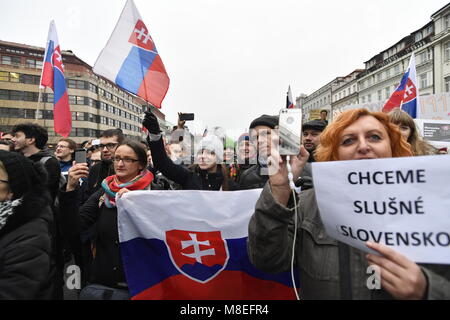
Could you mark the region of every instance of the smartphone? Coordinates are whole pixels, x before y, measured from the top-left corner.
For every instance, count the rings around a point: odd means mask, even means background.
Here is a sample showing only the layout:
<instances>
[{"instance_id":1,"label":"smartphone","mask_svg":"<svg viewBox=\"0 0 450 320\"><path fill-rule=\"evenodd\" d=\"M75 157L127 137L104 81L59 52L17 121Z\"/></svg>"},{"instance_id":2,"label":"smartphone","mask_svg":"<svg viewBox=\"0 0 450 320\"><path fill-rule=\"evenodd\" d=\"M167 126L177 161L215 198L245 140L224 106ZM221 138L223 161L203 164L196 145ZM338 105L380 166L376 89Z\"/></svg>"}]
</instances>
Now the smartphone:
<instances>
[{"instance_id":1,"label":"smartphone","mask_svg":"<svg viewBox=\"0 0 450 320\"><path fill-rule=\"evenodd\" d=\"M279 155L298 155L300 152L301 142L302 120L302 110L298 108L292 109L284 109L280 110L279 117L279 139L280 143L279 148Z\"/></svg>"},{"instance_id":2,"label":"smartphone","mask_svg":"<svg viewBox=\"0 0 450 320\"><path fill-rule=\"evenodd\" d=\"M82 149L77 149L75 152L75 162L78 163L87 163L86 156L86 150Z\"/></svg>"},{"instance_id":3,"label":"smartphone","mask_svg":"<svg viewBox=\"0 0 450 320\"><path fill-rule=\"evenodd\" d=\"M194 113L182 113L181 115L180 113L179 119L182 121L190 121L194 120Z\"/></svg>"},{"instance_id":4,"label":"smartphone","mask_svg":"<svg viewBox=\"0 0 450 320\"><path fill-rule=\"evenodd\" d=\"M100 145L100 139L96 139L92 140L92 146L96 146Z\"/></svg>"}]
</instances>

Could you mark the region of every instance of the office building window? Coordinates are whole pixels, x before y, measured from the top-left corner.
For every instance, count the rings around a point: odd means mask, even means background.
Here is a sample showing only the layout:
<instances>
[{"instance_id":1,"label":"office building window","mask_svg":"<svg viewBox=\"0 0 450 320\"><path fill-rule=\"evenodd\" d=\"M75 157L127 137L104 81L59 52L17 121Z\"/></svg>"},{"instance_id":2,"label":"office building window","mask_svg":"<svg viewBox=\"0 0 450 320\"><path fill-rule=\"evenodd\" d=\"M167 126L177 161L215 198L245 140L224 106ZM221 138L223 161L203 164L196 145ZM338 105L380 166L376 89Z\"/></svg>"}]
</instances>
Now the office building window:
<instances>
[{"instance_id":1,"label":"office building window","mask_svg":"<svg viewBox=\"0 0 450 320\"><path fill-rule=\"evenodd\" d=\"M385 99L389 99L390 95L390 87L386 87L385 90Z\"/></svg>"},{"instance_id":2,"label":"office building window","mask_svg":"<svg viewBox=\"0 0 450 320\"><path fill-rule=\"evenodd\" d=\"M382 101L382 90L378 90L377 93L378 97L378 101Z\"/></svg>"},{"instance_id":3,"label":"office building window","mask_svg":"<svg viewBox=\"0 0 450 320\"><path fill-rule=\"evenodd\" d=\"M27 68L32 68L32 69L36 68L36 60L32 59L26 59L26 63L25 64Z\"/></svg>"},{"instance_id":4,"label":"office building window","mask_svg":"<svg viewBox=\"0 0 450 320\"><path fill-rule=\"evenodd\" d=\"M445 83L445 92L450 92L450 76L449 76L444 79Z\"/></svg>"},{"instance_id":5,"label":"office building window","mask_svg":"<svg viewBox=\"0 0 450 320\"><path fill-rule=\"evenodd\" d=\"M424 73L420 75L419 76L419 89L422 89L428 87L430 85L428 77L428 73Z\"/></svg>"},{"instance_id":6,"label":"office building window","mask_svg":"<svg viewBox=\"0 0 450 320\"><path fill-rule=\"evenodd\" d=\"M2 56L2 64L7 65L11 65L11 57L9 56Z\"/></svg>"},{"instance_id":7,"label":"office building window","mask_svg":"<svg viewBox=\"0 0 450 320\"><path fill-rule=\"evenodd\" d=\"M444 46L444 55L446 60L450 60L450 42L447 42Z\"/></svg>"}]
</instances>

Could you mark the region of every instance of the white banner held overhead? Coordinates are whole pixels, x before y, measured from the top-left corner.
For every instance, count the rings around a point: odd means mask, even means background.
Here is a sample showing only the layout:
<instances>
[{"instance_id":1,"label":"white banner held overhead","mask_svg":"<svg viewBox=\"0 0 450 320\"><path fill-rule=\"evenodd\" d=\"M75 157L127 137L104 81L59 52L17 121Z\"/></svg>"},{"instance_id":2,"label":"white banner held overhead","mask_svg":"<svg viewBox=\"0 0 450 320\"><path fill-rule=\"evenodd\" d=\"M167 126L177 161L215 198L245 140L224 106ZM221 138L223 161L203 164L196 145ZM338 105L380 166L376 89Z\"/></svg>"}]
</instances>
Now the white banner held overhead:
<instances>
[{"instance_id":1,"label":"white banner held overhead","mask_svg":"<svg viewBox=\"0 0 450 320\"><path fill-rule=\"evenodd\" d=\"M450 264L450 156L432 156L331 162L313 163L312 168L316 196L322 220L328 234L338 240L365 251L369 251L365 244L366 241L379 242L389 246L416 262Z\"/></svg>"}]
</instances>

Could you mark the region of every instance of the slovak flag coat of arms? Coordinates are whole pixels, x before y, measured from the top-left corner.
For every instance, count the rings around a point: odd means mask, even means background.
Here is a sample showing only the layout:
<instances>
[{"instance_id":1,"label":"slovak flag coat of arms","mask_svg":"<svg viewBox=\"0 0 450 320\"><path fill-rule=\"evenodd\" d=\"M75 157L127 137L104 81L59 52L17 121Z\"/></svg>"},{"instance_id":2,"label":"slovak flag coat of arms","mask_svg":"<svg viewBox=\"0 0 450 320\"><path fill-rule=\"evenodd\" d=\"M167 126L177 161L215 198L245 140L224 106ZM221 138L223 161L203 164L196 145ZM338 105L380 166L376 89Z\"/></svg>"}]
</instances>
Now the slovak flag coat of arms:
<instances>
[{"instance_id":1,"label":"slovak flag coat of arms","mask_svg":"<svg viewBox=\"0 0 450 320\"><path fill-rule=\"evenodd\" d=\"M128 0L122 12L118 22L107 44L100 54L92 70L97 74L103 76L129 92L139 96L154 106L160 109L163 100L168 90L170 80L168 76L163 63L148 29L141 17L133 1L134 0Z\"/></svg>"},{"instance_id":2,"label":"slovak flag coat of arms","mask_svg":"<svg viewBox=\"0 0 450 320\"><path fill-rule=\"evenodd\" d=\"M419 107L418 96L418 88L416 76L416 69L415 58L414 53L412 53L409 64L408 68L403 76L399 85L392 94L388 101L385 104L382 110L384 112L389 112L395 108L400 108L404 111L408 113L412 118L417 118L417 111Z\"/></svg>"},{"instance_id":3,"label":"slovak flag coat of arms","mask_svg":"<svg viewBox=\"0 0 450 320\"><path fill-rule=\"evenodd\" d=\"M295 299L290 271L279 274L267 274L255 268L249 260L247 250L248 225L261 189L230 192L186 190L176 191L135 191L124 194L117 202L119 235L122 260L131 297L135 300L145 299L156 300L210 300Z\"/></svg>"}]
</instances>

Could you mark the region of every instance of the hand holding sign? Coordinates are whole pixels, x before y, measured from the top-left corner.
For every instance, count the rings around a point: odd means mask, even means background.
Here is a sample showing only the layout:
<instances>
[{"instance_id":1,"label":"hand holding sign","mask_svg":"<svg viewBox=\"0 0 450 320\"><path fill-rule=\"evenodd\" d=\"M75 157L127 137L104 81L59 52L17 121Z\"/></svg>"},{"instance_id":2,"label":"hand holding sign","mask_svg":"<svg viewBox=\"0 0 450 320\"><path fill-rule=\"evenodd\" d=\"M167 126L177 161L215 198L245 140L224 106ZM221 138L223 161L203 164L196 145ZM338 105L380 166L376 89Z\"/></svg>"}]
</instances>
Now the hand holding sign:
<instances>
[{"instance_id":1,"label":"hand holding sign","mask_svg":"<svg viewBox=\"0 0 450 320\"><path fill-rule=\"evenodd\" d=\"M378 252L384 256L380 256L369 253L366 257L370 265L374 265L380 268L381 284L395 299L421 299L425 296L427 285L427 281L420 267L415 263L396 251L384 245L371 242L367 242L366 244L369 248Z\"/></svg>"}]
</instances>

